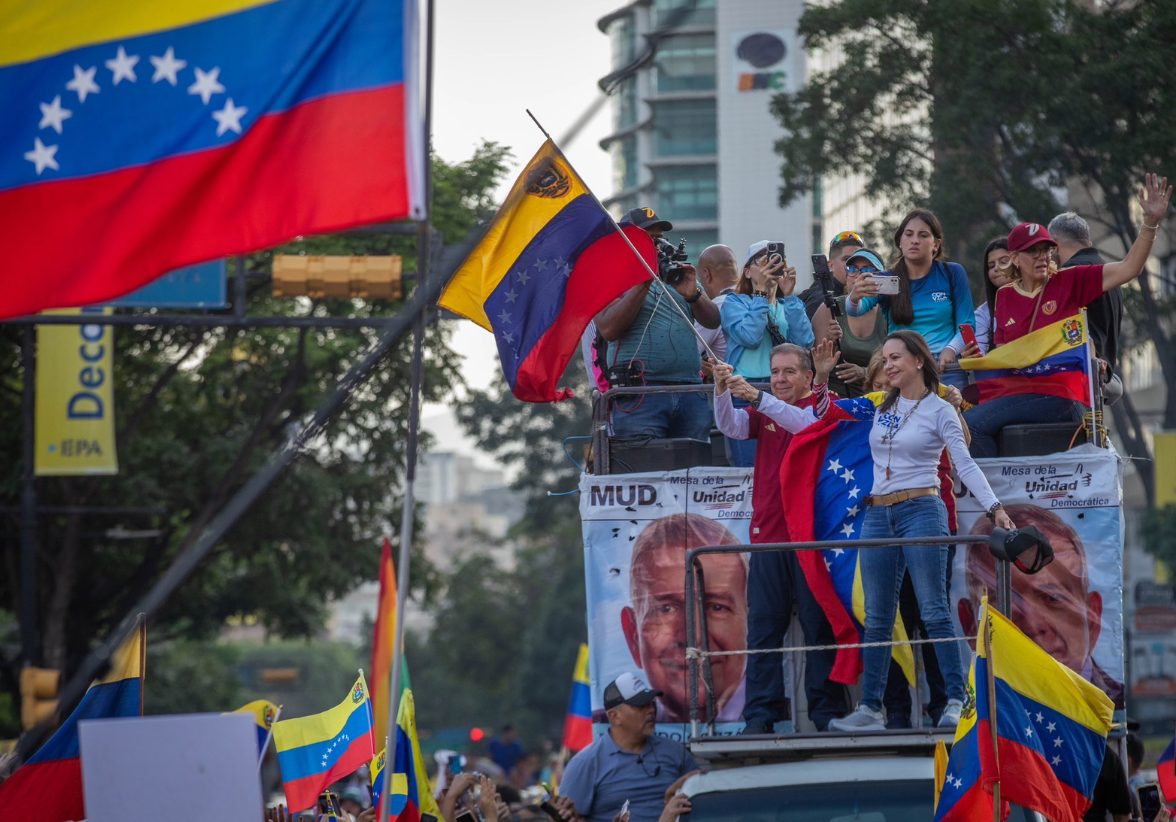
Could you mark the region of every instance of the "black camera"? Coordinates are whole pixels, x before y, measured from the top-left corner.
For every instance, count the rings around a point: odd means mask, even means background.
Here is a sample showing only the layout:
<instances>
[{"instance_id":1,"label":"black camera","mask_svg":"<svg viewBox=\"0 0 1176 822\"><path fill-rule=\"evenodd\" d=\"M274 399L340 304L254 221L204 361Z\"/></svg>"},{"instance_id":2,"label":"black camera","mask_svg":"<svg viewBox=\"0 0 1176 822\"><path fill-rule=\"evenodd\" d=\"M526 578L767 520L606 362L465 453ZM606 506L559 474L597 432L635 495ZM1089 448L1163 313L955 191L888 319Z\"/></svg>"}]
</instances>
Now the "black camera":
<instances>
[{"instance_id":1,"label":"black camera","mask_svg":"<svg viewBox=\"0 0 1176 822\"><path fill-rule=\"evenodd\" d=\"M676 247L671 243L663 238L659 238L655 241L658 257L658 277L668 284L673 286L681 280L685 272L685 266L680 265L687 260L686 245L685 239L681 239Z\"/></svg>"}]
</instances>

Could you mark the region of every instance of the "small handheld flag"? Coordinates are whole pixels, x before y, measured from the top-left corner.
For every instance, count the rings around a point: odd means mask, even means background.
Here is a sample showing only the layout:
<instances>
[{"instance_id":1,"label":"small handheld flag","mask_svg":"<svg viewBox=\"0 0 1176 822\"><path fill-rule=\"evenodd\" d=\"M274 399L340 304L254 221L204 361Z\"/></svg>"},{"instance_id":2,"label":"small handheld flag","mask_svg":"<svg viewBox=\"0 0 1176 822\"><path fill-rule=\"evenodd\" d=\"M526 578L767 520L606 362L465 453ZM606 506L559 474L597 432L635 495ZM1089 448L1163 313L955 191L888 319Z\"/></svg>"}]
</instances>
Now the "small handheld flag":
<instances>
[{"instance_id":1,"label":"small handheld flag","mask_svg":"<svg viewBox=\"0 0 1176 822\"><path fill-rule=\"evenodd\" d=\"M592 729L591 702L589 672L589 648L587 644L581 643L574 672L572 688L563 737L562 746L569 751L579 751L591 744L593 738Z\"/></svg>"},{"instance_id":2,"label":"small handheld flag","mask_svg":"<svg viewBox=\"0 0 1176 822\"><path fill-rule=\"evenodd\" d=\"M420 822L422 814L432 814L439 818L442 814L432 793L421 752L415 724L415 705L411 689L405 689L398 708L396 746L392 763L391 780L386 788L387 763L377 760L373 767L374 782L379 781L378 791L382 799L374 799L379 815L381 801L389 802L388 819L397 822ZM378 790L373 784L373 794ZM376 765L380 773L376 777Z\"/></svg>"}]
</instances>

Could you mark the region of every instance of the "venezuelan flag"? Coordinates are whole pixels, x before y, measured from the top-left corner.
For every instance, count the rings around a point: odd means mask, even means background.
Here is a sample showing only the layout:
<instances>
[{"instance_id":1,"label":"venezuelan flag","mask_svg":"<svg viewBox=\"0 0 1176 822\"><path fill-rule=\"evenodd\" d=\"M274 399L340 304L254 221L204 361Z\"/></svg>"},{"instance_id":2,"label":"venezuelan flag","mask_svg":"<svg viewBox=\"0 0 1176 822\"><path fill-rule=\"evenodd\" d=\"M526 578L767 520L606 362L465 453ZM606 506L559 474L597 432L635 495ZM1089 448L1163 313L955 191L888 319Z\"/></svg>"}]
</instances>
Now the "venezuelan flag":
<instances>
[{"instance_id":1,"label":"venezuelan flag","mask_svg":"<svg viewBox=\"0 0 1176 822\"><path fill-rule=\"evenodd\" d=\"M383 774L386 764L386 749L381 749L381 751L375 756L370 764L370 770L372 785L372 797L374 807L378 808L383 789L383 783L384 779Z\"/></svg>"},{"instance_id":2,"label":"venezuelan flag","mask_svg":"<svg viewBox=\"0 0 1176 822\"><path fill-rule=\"evenodd\" d=\"M263 753L272 727L280 711L280 707L267 700L256 700L234 711L251 715L255 722L259 754Z\"/></svg>"},{"instance_id":3,"label":"venezuelan flag","mask_svg":"<svg viewBox=\"0 0 1176 822\"><path fill-rule=\"evenodd\" d=\"M373 787L373 793L379 792L389 803L388 819L397 822L420 822L421 814L431 814L441 819L441 812L432 792L421 752L415 724L415 704L411 689L405 689L399 704L397 723L397 732L390 787L386 792L384 784L385 765L377 756L378 776L373 765L373 784L378 777L380 784Z\"/></svg>"},{"instance_id":4,"label":"venezuelan flag","mask_svg":"<svg viewBox=\"0 0 1176 822\"><path fill-rule=\"evenodd\" d=\"M565 388L556 392L556 384L578 347L582 333L594 316L621 293L651 277L645 265L634 255L612 219L548 139L517 180L483 239L459 268L438 303L494 333L505 376L516 398L533 402L552 402L572 396ZM656 270L656 253L648 234L632 225L624 231L651 269Z\"/></svg>"},{"instance_id":5,"label":"venezuelan flag","mask_svg":"<svg viewBox=\"0 0 1176 822\"><path fill-rule=\"evenodd\" d=\"M90 687L76 708L49 740L0 786L0 804L5 822L57 822L86 819L81 770L78 725L81 720L140 716L144 668L145 624L141 622L115 654L108 674Z\"/></svg>"},{"instance_id":6,"label":"venezuelan flag","mask_svg":"<svg viewBox=\"0 0 1176 822\"><path fill-rule=\"evenodd\" d=\"M1053 821L1079 820L1089 807L1105 753L1107 734L1112 724L1113 702L1098 688L1053 659L1005 617L985 604L980 631L989 631L990 649L978 640L975 672L979 758L986 787L1000 780L1002 799L1039 812ZM987 677L993 679L994 703L988 695ZM996 728L994 745L992 726Z\"/></svg>"},{"instance_id":7,"label":"venezuelan flag","mask_svg":"<svg viewBox=\"0 0 1176 822\"><path fill-rule=\"evenodd\" d=\"M1171 804L1176 802L1176 739L1168 743L1168 745L1159 758L1157 765L1158 783L1166 803Z\"/></svg>"},{"instance_id":8,"label":"venezuelan flag","mask_svg":"<svg viewBox=\"0 0 1176 822\"><path fill-rule=\"evenodd\" d=\"M579 751L588 746L593 740L589 670L589 648L587 644L581 643L574 672L572 690L563 735L562 746L570 751Z\"/></svg>"},{"instance_id":9,"label":"venezuelan flag","mask_svg":"<svg viewBox=\"0 0 1176 822\"><path fill-rule=\"evenodd\" d=\"M782 501L791 540L797 542L860 538L866 507L863 500L872 490L873 464L869 443L870 424L885 395L876 393L853 399L835 401L821 420L794 436L781 464ZM797 559L815 598L830 621L838 646L860 643L865 614L857 548L798 552ZM830 678L839 683L855 684L862 670L860 650L846 647L837 652ZM910 645L895 645L892 653L910 683L914 681L914 660ZM894 639L904 642L907 637L901 618L895 620Z\"/></svg>"},{"instance_id":10,"label":"venezuelan flag","mask_svg":"<svg viewBox=\"0 0 1176 822\"><path fill-rule=\"evenodd\" d=\"M369 695L362 673L345 700L333 708L319 714L274 723L273 734L288 805L291 811L301 811L312 807L323 790L333 782L354 772L372 758L375 752Z\"/></svg>"},{"instance_id":11,"label":"venezuelan flag","mask_svg":"<svg viewBox=\"0 0 1176 822\"><path fill-rule=\"evenodd\" d=\"M934 822L968 822L993 819L993 798L982 783L978 739L976 693L976 666L974 661L969 674L967 699L948 759L941 772L939 749L936 754L936 800ZM1000 818L1008 817L1006 812Z\"/></svg>"},{"instance_id":12,"label":"venezuelan flag","mask_svg":"<svg viewBox=\"0 0 1176 822\"><path fill-rule=\"evenodd\" d=\"M0 107L8 119L0 134L0 214L7 260L2 317L93 303L119 296L181 266L268 247L295 237L422 214L423 168L416 88L416 0L68 0L40 0L0 5Z\"/></svg>"},{"instance_id":13,"label":"venezuelan flag","mask_svg":"<svg viewBox=\"0 0 1176 822\"><path fill-rule=\"evenodd\" d=\"M389 685L396 630L397 596L395 570L392 562L390 541L386 536L383 543L379 576L380 589L377 614L374 628L371 669L372 673L372 699L375 733L377 739L382 739L388 730ZM408 687L409 681L406 660L402 658L400 692Z\"/></svg>"},{"instance_id":14,"label":"venezuelan flag","mask_svg":"<svg viewBox=\"0 0 1176 822\"><path fill-rule=\"evenodd\" d=\"M1031 393L1055 396L1091 404L1090 351L1085 315L1079 314L1042 328L994 350L986 356L959 360L960 367L975 372L977 382L964 391L965 398L972 402L982 402L1005 396Z\"/></svg>"}]
</instances>

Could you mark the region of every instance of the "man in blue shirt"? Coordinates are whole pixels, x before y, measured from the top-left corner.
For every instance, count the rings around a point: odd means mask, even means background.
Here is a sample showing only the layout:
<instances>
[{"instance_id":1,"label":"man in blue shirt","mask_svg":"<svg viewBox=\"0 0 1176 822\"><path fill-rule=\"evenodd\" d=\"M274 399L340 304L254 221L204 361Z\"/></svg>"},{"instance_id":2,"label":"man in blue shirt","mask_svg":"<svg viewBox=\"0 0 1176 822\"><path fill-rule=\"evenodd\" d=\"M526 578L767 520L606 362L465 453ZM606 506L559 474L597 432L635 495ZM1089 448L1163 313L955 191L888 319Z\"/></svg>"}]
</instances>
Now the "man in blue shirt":
<instances>
[{"instance_id":1,"label":"man in blue shirt","mask_svg":"<svg viewBox=\"0 0 1176 822\"><path fill-rule=\"evenodd\" d=\"M508 724L503 727L499 735L491 739L487 746L490 757L504 772L508 778L517 761L523 756L524 750L522 743L517 739L517 734L513 726Z\"/></svg>"},{"instance_id":2,"label":"man in blue shirt","mask_svg":"<svg viewBox=\"0 0 1176 822\"><path fill-rule=\"evenodd\" d=\"M575 756L568 764L560 788L562 795L573 802L576 814L589 822L612 822L625 804L629 803L629 822L657 822L665 806L667 795L675 792L690 774L697 770L694 759L681 743L655 735L655 699L662 693L653 690L635 673L624 673L605 688L604 704L609 720L609 730Z\"/></svg>"}]
</instances>

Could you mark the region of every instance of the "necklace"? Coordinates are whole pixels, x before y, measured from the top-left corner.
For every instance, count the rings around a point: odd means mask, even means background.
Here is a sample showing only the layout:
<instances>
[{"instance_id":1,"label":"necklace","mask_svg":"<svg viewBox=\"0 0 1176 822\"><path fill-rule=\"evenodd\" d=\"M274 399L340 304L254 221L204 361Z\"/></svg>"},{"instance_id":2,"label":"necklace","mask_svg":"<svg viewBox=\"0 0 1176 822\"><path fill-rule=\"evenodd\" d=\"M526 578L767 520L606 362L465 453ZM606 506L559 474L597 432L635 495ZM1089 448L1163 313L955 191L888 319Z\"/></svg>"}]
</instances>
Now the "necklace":
<instances>
[{"instance_id":1,"label":"necklace","mask_svg":"<svg viewBox=\"0 0 1176 822\"><path fill-rule=\"evenodd\" d=\"M886 478L888 482L891 478L891 460L894 440L905 424L913 415L921 403L930 393L930 389L926 389L912 408L906 414L901 416L898 425L894 428L890 429L883 435L883 439L888 441L888 447L886 471ZM894 405L897 409L897 398Z\"/></svg>"}]
</instances>

